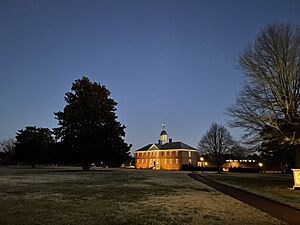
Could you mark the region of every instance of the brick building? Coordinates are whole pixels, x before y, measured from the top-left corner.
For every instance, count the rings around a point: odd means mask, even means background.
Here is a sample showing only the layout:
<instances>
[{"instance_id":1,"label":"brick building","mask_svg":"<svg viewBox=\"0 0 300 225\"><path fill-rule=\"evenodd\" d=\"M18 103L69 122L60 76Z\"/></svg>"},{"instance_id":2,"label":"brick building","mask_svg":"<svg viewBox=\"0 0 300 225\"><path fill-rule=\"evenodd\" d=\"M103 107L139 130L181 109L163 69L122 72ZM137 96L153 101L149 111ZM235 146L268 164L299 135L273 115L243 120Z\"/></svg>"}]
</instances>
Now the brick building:
<instances>
[{"instance_id":1,"label":"brick building","mask_svg":"<svg viewBox=\"0 0 300 225\"><path fill-rule=\"evenodd\" d=\"M168 139L167 132L163 129L160 135L160 139L159 139L158 143L149 144L135 151L135 162L136 168L143 169L168 170L180 170L183 165L189 165L196 166L198 159L198 153L196 149L184 143L180 142L173 142L172 139Z\"/></svg>"}]
</instances>

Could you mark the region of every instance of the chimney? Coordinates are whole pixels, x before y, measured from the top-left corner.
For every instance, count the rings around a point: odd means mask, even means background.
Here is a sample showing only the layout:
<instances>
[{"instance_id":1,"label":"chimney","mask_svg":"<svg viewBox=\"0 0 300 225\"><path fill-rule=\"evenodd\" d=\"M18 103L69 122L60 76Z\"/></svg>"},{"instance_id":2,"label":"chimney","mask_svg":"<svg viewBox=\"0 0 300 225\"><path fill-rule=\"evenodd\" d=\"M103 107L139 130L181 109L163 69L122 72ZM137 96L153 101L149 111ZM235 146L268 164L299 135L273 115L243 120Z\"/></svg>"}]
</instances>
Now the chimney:
<instances>
[{"instance_id":1,"label":"chimney","mask_svg":"<svg viewBox=\"0 0 300 225\"><path fill-rule=\"evenodd\" d=\"M172 143L172 139L170 137L169 142L170 143Z\"/></svg>"}]
</instances>

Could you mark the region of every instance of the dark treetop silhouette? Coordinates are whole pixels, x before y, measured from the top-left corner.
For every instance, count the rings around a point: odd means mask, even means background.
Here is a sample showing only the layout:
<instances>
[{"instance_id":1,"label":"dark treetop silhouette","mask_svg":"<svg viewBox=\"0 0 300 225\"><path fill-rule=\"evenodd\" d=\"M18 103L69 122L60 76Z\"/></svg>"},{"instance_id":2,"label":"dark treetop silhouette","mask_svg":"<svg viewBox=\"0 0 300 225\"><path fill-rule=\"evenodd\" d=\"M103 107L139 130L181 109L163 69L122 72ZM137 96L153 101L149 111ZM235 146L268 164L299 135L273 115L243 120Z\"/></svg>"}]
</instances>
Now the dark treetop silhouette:
<instances>
[{"instance_id":1,"label":"dark treetop silhouette","mask_svg":"<svg viewBox=\"0 0 300 225\"><path fill-rule=\"evenodd\" d=\"M111 166L118 166L125 161L129 159L129 152L130 146L125 143L123 139L125 132L124 133L125 126L123 126L117 121L117 117L115 113L117 104L113 99L109 97L110 93L108 89L99 83L91 82L86 76L73 83L71 91L66 93L65 100L67 104L62 112L54 113L59 122L60 127L55 129L55 133L61 142L64 150L66 151L69 158L73 163L80 163L85 171L90 168L91 163L99 163Z\"/></svg>"}]
</instances>

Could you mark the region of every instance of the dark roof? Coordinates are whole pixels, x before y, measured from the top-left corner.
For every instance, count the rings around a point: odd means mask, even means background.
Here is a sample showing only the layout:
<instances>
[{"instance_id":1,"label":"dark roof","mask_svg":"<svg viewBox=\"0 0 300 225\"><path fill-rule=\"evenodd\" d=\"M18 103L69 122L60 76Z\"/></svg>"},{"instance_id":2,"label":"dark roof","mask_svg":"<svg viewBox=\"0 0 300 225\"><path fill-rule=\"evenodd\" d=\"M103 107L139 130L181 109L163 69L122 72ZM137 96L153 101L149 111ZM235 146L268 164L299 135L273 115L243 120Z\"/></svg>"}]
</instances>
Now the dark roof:
<instances>
[{"instance_id":1,"label":"dark roof","mask_svg":"<svg viewBox=\"0 0 300 225\"><path fill-rule=\"evenodd\" d=\"M144 151L149 149L153 144L149 144L145 146L135 151Z\"/></svg>"},{"instance_id":2,"label":"dark roof","mask_svg":"<svg viewBox=\"0 0 300 225\"><path fill-rule=\"evenodd\" d=\"M160 134L161 135L167 135L167 132L164 130L162 130Z\"/></svg>"},{"instance_id":3,"label":"dark roof","mask_svg":"<svg viewBox=\"0 0 300 225\"><path fill-rule=\"evenodd\" d=\"M166 143L163 145L162 146L163 151L165 149L189 149L196 150L196 149L182 142L170 142L168 143Z\"/></svg>"},{"instance_id":4,"label":"dark roof","mask_svg":"<svg viewBox=\"0 0 300 225\"><path fill-rule=\"evenodd\" d=\"M162 145L157 143L153 143L160 149L157 150L161 150L176 149L185 149L198 150L182 142L168 142L170 143L166 143ZM145 151L149 150L149 149L153 144L149 144L145 146L135 151Z\"/></svg>"}]
</instances>

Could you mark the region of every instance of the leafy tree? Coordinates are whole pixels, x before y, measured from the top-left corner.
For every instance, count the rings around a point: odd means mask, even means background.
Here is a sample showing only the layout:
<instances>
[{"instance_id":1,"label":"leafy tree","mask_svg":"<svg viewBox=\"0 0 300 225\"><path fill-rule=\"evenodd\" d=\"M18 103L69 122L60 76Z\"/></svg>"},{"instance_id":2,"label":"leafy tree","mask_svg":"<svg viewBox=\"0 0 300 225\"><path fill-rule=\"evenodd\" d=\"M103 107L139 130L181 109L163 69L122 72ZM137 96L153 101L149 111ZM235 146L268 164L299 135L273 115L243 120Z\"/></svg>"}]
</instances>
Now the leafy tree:
<instances>
[{"instance_id":1,"label":"leafy tree","mask_svg":"<svg viewBox=\"0 0 300 225\"><path fill-rule=\"evenodd\" d=\"M210 128L206 133L201 139L198 146L201 152L206 154L213 160L216 165L218 169L218 173L222 172L221 171L220 169L222 164L224 163L224 155L230 153L230 152L232 148L235 144L235 142L232 137L228 130L222 125L216 124L218 123L213 123Z\"/></svg>"},{"instance_id":2,"label":"leafy tree","mask_svg":"<svg viewBox=\"0 0 300 225\"><path fill-rule=\"evenodd\" d=\"M0 162L0 164L10 164L12 160L12 155L13 157L16 141L14 138L8 138L10 139L5 139L0 142L0 152L3 157L4 159L5 157L5 162Z\"/></svg>"},{"instance_id":3,"label":"leafy tree","mask_svg":"<svg viewBox=\"0 0 300 225\"><path fill-rule=\"evenodd\" d=\"M18 131L16 137L17 143L16 141L15 154L16 159L27 164L31 164L32 168L35 168L37 163L44 163L48 161L49 152L54 142L53 136L51 131L47 128L42 128L34 126L29 126L24 129Z\"/></svg>"},{"instance_id":4,"label":"leafy tree","mask_svg":"<svg viewBox=\"0 0 300 225\"><path fill-rule=\"evenodd\" d=\"M115 112L117 103L110 97L110 92L106 87L95 82L91 82L87 77L83 77L72 84L71 92L67 92L65 96L66 105L63 111L55 113L56 119L58 119L60 127L55 129L57 136L61 142L61 146L64 146L64 150L68 153L69 161L76 163L81 163L83 170L89 170L91 163L103 163L110 166L117 166L128 159L129 159L129 151L130 147L124 142L123 138L125 134L124 130L126 126L122 126L117 120L117 117Z\"/></svg>"},{"instance_id":5,"label":"leafy tree","mask_svg":"<svg viewBox=\"0 0 300 225\"><path fill-rule=\"evenodd\" d=\"M261 31L256 40L240 57L240 65L246 74L245 84L238 96L235 104L228 108L228 114L232 116L231 126L244 128L247 131L245 137L254 142L259 142L269 140L271 141L275 139L280 146L289 146L289 148L299 148L300 142L300 30L295 28L288 24L271 24Z\"/></svg>"},{"instance_id":6,"label":"leafy tree","mask_svg":"<svg viewBox=\"0 0 300 225\"><path fill-rule=\"evenodd\" d=\"M268 164L271 164L280 162L281 164L281 168L282 172L290 172L290 170L294 165L294 160L295 148L287 143L283 143L279 140L275 134L273 137L265 138L264 139L261 144L259 151L264 162L268 162ZM262 132L266 132L266 128L265 130Z\"/></svg>"}]
</instances>

